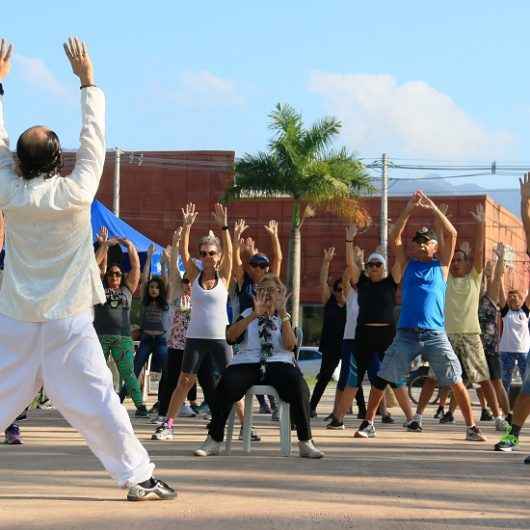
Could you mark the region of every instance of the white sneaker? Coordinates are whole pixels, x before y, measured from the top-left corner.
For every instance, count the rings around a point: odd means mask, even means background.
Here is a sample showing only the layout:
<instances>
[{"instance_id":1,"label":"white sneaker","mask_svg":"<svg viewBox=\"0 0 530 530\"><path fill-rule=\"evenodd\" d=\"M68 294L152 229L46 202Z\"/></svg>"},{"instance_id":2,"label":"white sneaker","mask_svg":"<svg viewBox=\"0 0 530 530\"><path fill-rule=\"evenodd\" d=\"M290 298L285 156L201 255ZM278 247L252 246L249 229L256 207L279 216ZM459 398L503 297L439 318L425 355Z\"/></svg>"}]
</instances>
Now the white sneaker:
<instances>
[{"instance_id":1,"label":"white sneaker","mask_svg":"<svg viewBox=\"0 0 530 530\"><path fill-rule=\"evenodd\" d=\"M354 435L355 438L373 438L376 436L376 432L374 424L367 421L368 420L363 420L359 428Z\"/></svg>"},{"instance_id":2,"label":"white sneaker","mask_svg":"<svg viewBox=\"0 0 530 530\"><path fill-rule=\"evenodd\" d=\"M504 432L509 425L508 421L503 418L500 416L495 418L495 423L496 431L503 432Z\"/></svg>"},{"instance_id":3,"label":"white sneaker","mask_svg":"<svg viewBox=\"0 0 530 530\"><path fill-rule=\"evenodd\" d=\"M307 441L299 441L299 456L303 458L319 459L326 455L324 452L316 448L311 439Z\"/></svg>"},{"instance_id":4,"label":"white sneaker","mask_svg":"<svg viewBox=\"0 0 530 530\"><path fill-rule=\"evenodd\" d=\"M150 419L150 422L151 424L160 425L166 420L166 417L161 415L153 414Z\"/></svg>"},{"instance_id":5,"label":"white sneaker","mask_svg":"<svg viewBox=\"0 0 530 530\"><path fill-rule=\"evenodd\" d=\"M183 404L178 415L180 417L195 417L196 413L192 410L190 406L186 404Z\"/></svg>"},{"instance_id":6,"label":"white sneaker","mask_svg":"<svg viewBox=\"0 0 530 530\"><path fill-rule=\"evenodd\" d=\"M201 446L201 447L194 451L194 455L199 457L214 456L219 455L220 451L221 443L214 440L208 435L205 441Z\"/></svg>"}]
</instances>

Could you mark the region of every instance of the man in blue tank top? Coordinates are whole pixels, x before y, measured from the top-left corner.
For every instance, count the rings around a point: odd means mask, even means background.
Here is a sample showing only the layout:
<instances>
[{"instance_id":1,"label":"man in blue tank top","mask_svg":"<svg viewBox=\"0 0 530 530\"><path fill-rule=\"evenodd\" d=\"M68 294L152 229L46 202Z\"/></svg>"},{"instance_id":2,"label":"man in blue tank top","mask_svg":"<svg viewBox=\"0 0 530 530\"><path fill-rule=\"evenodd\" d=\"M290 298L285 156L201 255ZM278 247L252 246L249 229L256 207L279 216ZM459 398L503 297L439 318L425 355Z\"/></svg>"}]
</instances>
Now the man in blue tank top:
<instances>
[{"instance_id":1,"label":"man in blue tank top","mask_svg":"<svg viewBox=\"0 0 530 530\"><path fill-rule=\"evenodd\" d=\"M402 289L402 305L398 330L394 340L385 355L376 384L372 386L366 418L357 432L363 437L373 437L375 433L373 421L387 383L397 384L402 382L409 370L411 363L419 354L428 360L437 378L439 385L451 387L463 414L466 424L466 439L472 441L486 441L484 437L475 423L468 393L462 381L462 371L460 363L451 346L445 330L444 310L446 285L449 269L456 246L457 232L449 220L423 192L417 191L409 201L393 228L389 236L389 240L393 247L397 264L403 272ZM407 256L402 239L403 232L412 213L418 210L431 210L443 228L444 236L439 245L435 232L428 228L424 227L417 231L413 239L414 246L411 257Z\"/></svg>"}]
</instances>

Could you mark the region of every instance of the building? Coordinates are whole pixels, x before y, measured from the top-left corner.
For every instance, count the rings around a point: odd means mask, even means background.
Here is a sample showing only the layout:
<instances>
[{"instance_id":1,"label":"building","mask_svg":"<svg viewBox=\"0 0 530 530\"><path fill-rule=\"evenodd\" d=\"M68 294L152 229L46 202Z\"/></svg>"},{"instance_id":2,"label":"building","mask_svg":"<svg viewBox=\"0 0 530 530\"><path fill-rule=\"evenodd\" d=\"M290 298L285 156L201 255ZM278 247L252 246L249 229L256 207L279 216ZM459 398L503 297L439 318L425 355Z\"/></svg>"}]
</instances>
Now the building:
<instances>
[{"instance_id":1,"label":"building","mask_svg":"<svg viewBox=\"0 0 530 530\"><path fill-rule=\"evenodd\" d=\"M182 207L188 202L194 202L200 214L192 232L192 242L212 227L210 211L233 180L234 151L180 151L175 152L146 152L142 155L122 155L120 213L123 219L161 244L170 243L172 231L180 224ZM493 259L495 245L501 240L509 249L508 257L512 267L509 271L507 284L526 291L528 287L528 269L525 238L521 220L486 195L456 196L434 196L435 203L448 205L448 213L459 233L459 243L468 242L472 245L474 236L474 221L470 212L480 203L484 206L486 217L485 252L486 260ZM324 247L336 247L336 256L331 268L331 275L338 277L343 271L345 250L344 223L330 214L317 213L316 217L306 220L302 232L302 286L301 299L305 320L318 322L320 317L319 274ZM280 224L280 235L284 248L285 262L287 258L287 244L291 221L291 200L283 198L261 200L249 199L241 200L229 206L230 223L243 216L249 225L248 235L254 237L261 252L270 253L269 239L262 226L270 219L276 219ZM362 200L373 220L373 225L358 237L358 244L368 252L376 248L379 241L379 214L380 198L376 196ZM108 207L112 207L112 185L114 170L114 155L109 153L98 196ZM421 226L432 224L432 217L424 211L412 217L405 234L405 239L409 245L414 232ZM390 197L389 202L389 220L396 220L409 197Z\"/></svg>"}]
</instances>

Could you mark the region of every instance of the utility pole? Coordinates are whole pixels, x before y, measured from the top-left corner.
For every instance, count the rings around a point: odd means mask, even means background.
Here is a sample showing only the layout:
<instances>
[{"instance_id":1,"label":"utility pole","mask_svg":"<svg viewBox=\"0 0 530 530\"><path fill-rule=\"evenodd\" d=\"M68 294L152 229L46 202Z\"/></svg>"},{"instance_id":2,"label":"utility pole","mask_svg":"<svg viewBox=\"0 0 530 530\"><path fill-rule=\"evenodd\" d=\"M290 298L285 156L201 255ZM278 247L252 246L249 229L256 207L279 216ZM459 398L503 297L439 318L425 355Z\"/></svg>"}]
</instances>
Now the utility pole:
<instances>
[{"instance_id":1,"label":"utility pole","mask_svg":"<svg viewBox=\"0 0 530 530\"><path fill-rule=\"evenodd\" d=\"M115 164L113 182L113 212L118 218L120 214L120 164L122 151L117 147L115 149Z\"/></svg>"},{"instance_id":2,"label":"utility pole","mask_svg":"<svg viewBox=\"0 0 530 530\"><path fill-rule=\"evenodd\" d=\"M380 244L383 249L385 258L388 258L388 157L385 152L382 156L382 166L381 164L382 172L381 197L380 224Z\"/></svg>"}]
</instances>

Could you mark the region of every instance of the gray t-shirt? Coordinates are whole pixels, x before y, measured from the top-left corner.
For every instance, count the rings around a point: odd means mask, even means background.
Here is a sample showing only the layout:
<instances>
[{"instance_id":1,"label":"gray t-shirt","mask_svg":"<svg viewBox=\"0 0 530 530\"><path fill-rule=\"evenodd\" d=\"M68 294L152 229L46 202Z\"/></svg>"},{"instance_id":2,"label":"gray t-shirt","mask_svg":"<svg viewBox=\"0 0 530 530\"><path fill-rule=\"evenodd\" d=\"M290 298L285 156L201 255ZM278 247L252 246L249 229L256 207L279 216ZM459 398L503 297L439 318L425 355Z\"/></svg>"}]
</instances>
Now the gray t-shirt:
<instances>
[{"instance_id":1,"label":"gray t-shirt","mask_svg":"<svg viewBox=\"0 0 530 530\"><path fill-rule=\"evenodd\" d=\"M132 294L128 287L124 285L117 289L105 288L106 300L106 304L95 305L95 313L94 326L98 335L116 335L129 337L131 334L130 317L132 298Z\"/></svg>"}]
</instances>

